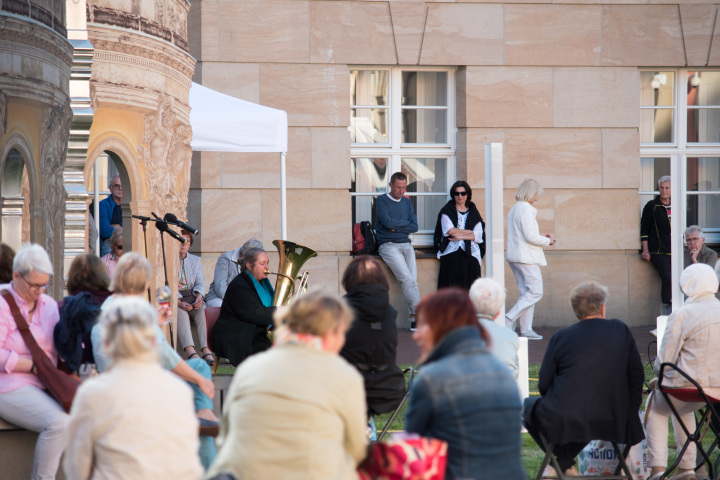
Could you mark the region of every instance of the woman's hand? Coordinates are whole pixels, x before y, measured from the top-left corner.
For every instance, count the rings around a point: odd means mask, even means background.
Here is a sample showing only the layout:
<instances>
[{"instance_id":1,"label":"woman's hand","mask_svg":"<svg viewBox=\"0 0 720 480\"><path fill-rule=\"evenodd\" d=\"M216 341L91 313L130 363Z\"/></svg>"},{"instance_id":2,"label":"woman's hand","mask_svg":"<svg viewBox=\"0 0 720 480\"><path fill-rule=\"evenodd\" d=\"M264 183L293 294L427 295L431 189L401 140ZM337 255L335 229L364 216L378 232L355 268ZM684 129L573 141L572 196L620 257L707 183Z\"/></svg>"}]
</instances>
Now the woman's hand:
<instances>
[{"instance_id":1,"label":"woman's hand","mask_svg":"<svg viewBox=\"0 0 720 480\"><path fill-rule=\"evenodd\" d=\"M211 400L214 398L215 388L212 380L201 377L198 381L198 386L204 394L206 394Z\"/></svg>"},{"instance_id":2,"label":"woman's hand","mask_svg":"<svg viewBox=\"0 0 720 480\"><path fill-rule=\"evenodd\" d=\"M642 259L647 262L648 262L651 260L651 256L650 256L649 252L645 251L643 251L641 255Z\"/></svg>"},{"instance_id":3,"label":"woman's hand","mask_svg":"<svg viewBox=\"0 0 720 480\"><path fill-rule=\"evenodd\" d=\"M161 326L172 321L172 311L168 304L160 304L157 309L158 315L158 324Z\"/></svg>"},{"instance_id":4,"label":"woman's hand","mask_svg":"<svg viewBox=\"0 0 720 480\"><path fill-rule=\"evenodd\" d=\"M193 306L188 303L181 300L179 300L178 303L179 308L185 311L189 311L193 309Z\"/></svg>"},{"instance_id":5,"label":"woman's hand","mask_svg":"<svg viewBox=\"0 0 720 480\"><path fill-rule=\"evenodd\" d=\"M203 306L204 302L203 299L202 294L198 293L196 295L196 301L191 307L195 309L199 309Z\"/></svg>"}]
</instances>

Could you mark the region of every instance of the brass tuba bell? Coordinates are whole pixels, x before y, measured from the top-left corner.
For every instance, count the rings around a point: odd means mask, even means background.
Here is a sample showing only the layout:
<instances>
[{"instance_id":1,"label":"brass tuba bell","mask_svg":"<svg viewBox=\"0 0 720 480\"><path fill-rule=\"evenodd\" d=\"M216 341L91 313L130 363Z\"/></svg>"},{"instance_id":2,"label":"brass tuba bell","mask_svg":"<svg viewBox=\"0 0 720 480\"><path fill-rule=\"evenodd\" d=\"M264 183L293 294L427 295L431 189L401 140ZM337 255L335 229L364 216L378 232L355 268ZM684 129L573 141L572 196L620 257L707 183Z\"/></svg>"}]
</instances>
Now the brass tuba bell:
<instances>
[{"instance_id":1,"label":"brass tuba bell","mask_svg":"<svg viewBox=\"0 0 720 480\"><path fill-rule=\"evenodd\" d=\"M277 248L279 256L279 264L277 272L265 272L267 273L277 275L273 305L278 306L287 305L292 298L303 293L307 286L308 272L304 272L301 276L299 273L305 262L311 258L318 255L314 250L299 244L283 240L276 240L272 242Z\"/></svg>"}]
</instances>

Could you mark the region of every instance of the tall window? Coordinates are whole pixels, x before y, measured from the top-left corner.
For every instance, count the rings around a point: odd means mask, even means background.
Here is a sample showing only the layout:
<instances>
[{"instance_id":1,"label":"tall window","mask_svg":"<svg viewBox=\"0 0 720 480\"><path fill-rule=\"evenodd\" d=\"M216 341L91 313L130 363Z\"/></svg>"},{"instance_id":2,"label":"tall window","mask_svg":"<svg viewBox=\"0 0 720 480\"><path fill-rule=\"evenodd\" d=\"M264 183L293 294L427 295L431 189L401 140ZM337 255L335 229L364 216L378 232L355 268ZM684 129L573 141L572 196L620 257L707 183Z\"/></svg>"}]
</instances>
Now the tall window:
<instances>
[{"instance_id":1,"label":"tall window","mask_svg":"<svg viewBox=\"0 0 720 480\"><path fill-rule=\"evenodd\" d=\"M432 245L432 235L439 210L447 200L449 188L455 179L455 154L454 69L438 69L359 67L350 71L351 139L351 189L353 222L368 220L375 224L375 198L386 193L390 177L395 172L401 171L408 176L408 193L418 218L419 230L412 241L417 246Z\"/></svg>"},{"instance_id":2,"label":"tall window","mask_svg":"<svg viewBox=\"0 0 720 480\"><path fill-rule=\"evenodd\" d=\"M641 125L641 205L650 200L657 190L657 181L661 176L670 174L670 163L673 158L679 161L683 169L685 179L683 204L686 210L686 221L681 227L697 224L705 231L708 243L720 244L720 71L704 70L684 70L640 71Z\"/></svg>"}]
</instances>

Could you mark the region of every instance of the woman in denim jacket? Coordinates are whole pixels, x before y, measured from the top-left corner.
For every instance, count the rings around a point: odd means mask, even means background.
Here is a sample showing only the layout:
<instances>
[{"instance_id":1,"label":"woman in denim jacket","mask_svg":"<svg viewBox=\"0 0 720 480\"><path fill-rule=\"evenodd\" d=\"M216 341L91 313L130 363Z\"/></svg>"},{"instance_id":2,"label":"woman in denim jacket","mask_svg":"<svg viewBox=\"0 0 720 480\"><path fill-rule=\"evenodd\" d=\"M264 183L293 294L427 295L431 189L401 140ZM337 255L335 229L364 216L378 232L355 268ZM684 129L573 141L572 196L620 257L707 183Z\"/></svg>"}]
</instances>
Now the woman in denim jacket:
<instances>
[{"instance_id":1,"label":"woman in denim jacket","mask_svg":"<svg viewBox=\"0 0 720 480\"><path fill-rule=\"evenodd\" d=\"M488 351L489 336L479 323L467 292L456 288L448 288L424 297L417 309L418 328L413 337L421 349L424 361L418 378L413 385L405 425L408 432L443 440L448 443L447 479L461 479L514 480L527 478L521 462L521 402L518 387L509 369Z\"/></svg>"}]
</instances>

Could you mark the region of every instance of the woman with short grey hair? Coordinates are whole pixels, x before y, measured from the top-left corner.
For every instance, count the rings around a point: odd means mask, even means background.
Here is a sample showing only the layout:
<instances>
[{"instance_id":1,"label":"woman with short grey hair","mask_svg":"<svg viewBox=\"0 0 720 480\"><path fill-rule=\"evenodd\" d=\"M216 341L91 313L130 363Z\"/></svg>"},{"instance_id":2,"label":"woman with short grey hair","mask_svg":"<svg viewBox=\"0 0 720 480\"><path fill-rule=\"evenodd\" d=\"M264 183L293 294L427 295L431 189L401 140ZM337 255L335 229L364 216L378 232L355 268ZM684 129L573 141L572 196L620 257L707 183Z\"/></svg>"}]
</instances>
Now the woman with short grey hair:
<instances>
[{"instance_id":1,"label":"woman with short grey hair","mask_svg":"<svg viewBox=\"0 0 720 480\"><path fill-rule=\"evenodd\" d=\"M243 260L243 253L251 248L258 248L263 249L262 243L255 238L252 238L240 247L225 253L221 255L217 262L215 267L213 281L210 285L205 301L208 307L220 307L225 296L226 291L231 281L240 273Z\"/></svg>"},{"instance_id":2,"label":"woman with short grey hair","mask_svg":"<svg viewBox=\"0 0 720 480\"><path fill-rule=\"evenodd\" d=\"M32 355L22 336L5 298L0 298L0 418L25 429L39 433L33 461L32 479L54 479L67 441L67 429L69 418L58 403L46 393L45 387L37 376ZM53 340L53 331L59 320L58 306L54 299L43 293L49 283L54 270L47 254L41 246L27 243L17 252L13 264L13 281L4 287L17 305L21 315L26 321L33 336L40 347L53 363L57 363L58 357Z\"/></svg>"},{"instance_id":3,"label":"woman with short grey hair","mask_svg":"<svg viewBox=\"0 0 720 480\"><path fill-rule=\"evenodd\" d=\"M671 176L663 176L658 181L658 187L659 195L647 202L642 211L640 233L641 247L641 256L644 261L652 263L661 278L661 300L660 315L669 315L672 310L672 285L671 262Z\"/></svg>"},{"instance_id":4,"label":"woman with short grey hair","mask_svg":"<svg viewBox=\"0 0 720 480\"><path fill-rule=\"evenodd\" d=\"M165 478L195 480L202 476L202 467L197 453L199 448L198 423L194 413L193 398L189 387L181 380L161 367L158 361L155 335L157 315L152 306L142 298L128 296L115 299L104 309L100 320L101 336L107 352L113 360L112 367L106 372L83 383L78 390L71 412L69 431L70 440L64 462L65 477L76 480L116 477L120 471L123 478L142 479L154 479ZM142 444L137 443L139 434L142 438ZM167 445L172 438L172 447Z\"/></svg>"}]
</instances>

